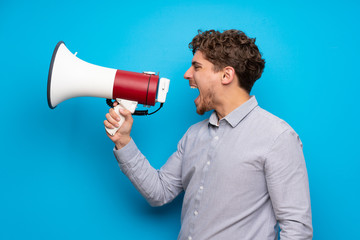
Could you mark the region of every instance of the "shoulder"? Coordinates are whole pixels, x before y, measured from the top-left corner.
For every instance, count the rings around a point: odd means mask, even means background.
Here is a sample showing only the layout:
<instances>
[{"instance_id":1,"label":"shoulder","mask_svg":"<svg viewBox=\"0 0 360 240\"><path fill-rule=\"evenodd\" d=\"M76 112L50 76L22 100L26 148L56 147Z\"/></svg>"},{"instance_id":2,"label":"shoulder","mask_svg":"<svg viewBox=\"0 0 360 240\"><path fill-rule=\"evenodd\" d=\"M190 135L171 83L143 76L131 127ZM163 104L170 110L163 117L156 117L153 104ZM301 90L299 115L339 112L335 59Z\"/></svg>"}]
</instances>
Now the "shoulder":
<instances>
[{"instance_id":1,"label":"shoulder","mask_svg":"<svg viewBox=\"0 0 360 240\"><path fill-rule=\"evenodd\" d=\"M248 121L252 123L255 127L254 131L268 139L270 144L274 142L282 135L290 135L299 138L298 135L292 127L284 120L280 118L258 106L254 109L253 113L249 116Z\"/></svg>"},{"instance_id":2,"label":"shoulder","mask_svg":"<svg viewBox=\"0 0 360 240\"><path fill-rule=\"evenodd\" d=\"M282 132L289 131L289 130L294 131L290 125L284 120L267 111L260 107L256 107L254 116L258 119L259 123L259 124L263 125L269 130L275 134L281 134Z\"/></svg>"},{"instance_id":3,"label":"shoulder","mask_svg":"<svg viewBox=\"0 0 360 240\"><path fill-rule=\"evenodd\" d=\"M256 124L251 131L252 136L255 136L256 142L261 144L262 152L267 160L275 158L271 156L275 156L276 159L280 160L284 157L291 156L287 161L294 161L298 159L302 159L303 155L302 151L303 145L298 134L295 131L286 121L263 109L259 107L257 107L254 112L249 118L249 122L256 122ZM293 157L296 155L298 157Z\"/></svg>"}]
</instances>

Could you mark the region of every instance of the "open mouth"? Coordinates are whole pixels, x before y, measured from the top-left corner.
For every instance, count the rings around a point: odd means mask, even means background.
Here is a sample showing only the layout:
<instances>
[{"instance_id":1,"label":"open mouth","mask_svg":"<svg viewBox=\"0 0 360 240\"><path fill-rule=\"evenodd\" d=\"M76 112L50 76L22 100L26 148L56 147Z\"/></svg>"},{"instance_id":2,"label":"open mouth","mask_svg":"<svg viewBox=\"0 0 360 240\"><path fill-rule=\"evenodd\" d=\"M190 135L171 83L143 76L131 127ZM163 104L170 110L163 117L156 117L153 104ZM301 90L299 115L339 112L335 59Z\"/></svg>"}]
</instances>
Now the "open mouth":
<instances>
[{"instance_id":1,"label":"open mouth","mask_svg":"<svg viewBox=\"0 0 360 240\"><path fill-rule=\"evenodd\" d=\"M196 85L192 84L190 86L191 89L198 89L198 87Z\"/></svg>"},{"instance_id":2,"label":"open mouth","mask_svg":"<svg viewBox=\"0 0 360 240\"><path fill-rule=\"evenodd\" d=\"M193 84L191 84L190 87L192 89L197 89L199 92L199 94L195 100L194 99L195 105L198 105L198 103L200 99L200 92L197 86Z\"/></svg>"}]
</instances>

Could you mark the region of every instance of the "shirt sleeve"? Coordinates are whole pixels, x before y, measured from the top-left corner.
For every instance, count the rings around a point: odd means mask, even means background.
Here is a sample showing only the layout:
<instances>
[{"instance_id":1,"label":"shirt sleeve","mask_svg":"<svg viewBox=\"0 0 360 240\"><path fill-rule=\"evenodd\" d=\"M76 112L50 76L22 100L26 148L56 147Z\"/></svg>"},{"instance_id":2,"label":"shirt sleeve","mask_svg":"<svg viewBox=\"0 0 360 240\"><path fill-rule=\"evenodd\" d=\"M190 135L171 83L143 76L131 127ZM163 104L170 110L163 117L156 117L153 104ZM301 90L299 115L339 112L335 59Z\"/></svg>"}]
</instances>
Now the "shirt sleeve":
<instances>
[{"instance_id":1,"label":"shirt sleeve","mask_svg":"<svg viewBox=\"0 0 360 240\"><path fill-rule=\"evenodd\" d=\"M171 201L183 190L181 178L182 158L182 148L181 141L179 142L177 151L171 156L163 167L159 170L154 169L149 162L136 146L135 142L132 140L124 147L119 150L114 149L114 154L118 162L121 171L129 178L132 183L148 202L152 206L161 206Z\"/></svg>"},{"instance_id":2,"label":"shirt sleeve","mask_svg":"<svg viewBox=\"0 0 360 240\"><path fill-rule=\"evenodd\" d=\"M265 166L265 173L268 189L276 218L280 226L280 240L312 239L313 231L308 177L302 149L302 144L297 134L292 130L287 130L280 135L275 141L266 157Z\"/></svg>"}]
</instances>

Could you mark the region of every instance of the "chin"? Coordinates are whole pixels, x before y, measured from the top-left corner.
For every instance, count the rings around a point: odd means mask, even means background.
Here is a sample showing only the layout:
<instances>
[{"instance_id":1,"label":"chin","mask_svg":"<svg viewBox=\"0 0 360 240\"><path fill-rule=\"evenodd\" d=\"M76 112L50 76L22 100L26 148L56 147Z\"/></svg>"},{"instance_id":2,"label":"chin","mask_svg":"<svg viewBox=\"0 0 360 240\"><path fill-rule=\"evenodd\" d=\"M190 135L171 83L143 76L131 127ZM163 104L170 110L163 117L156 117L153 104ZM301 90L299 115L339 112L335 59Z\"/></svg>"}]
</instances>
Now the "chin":
<instances>
[{"instance_id":1,"label":"chin","mask_svg":"<svg viewBox=\"0 0 360 240\"><path fill-rule=\"evenodd\" d=\"M204 115L205 111L206 112L204 108L200 106L197 106L196 104L196 110L197 114L202 115Z\"/></svg>"},{"instance_id":2,"label":"chin","mask_svg":"<svg viewBox=\"0 0 360 240\"><path fill-rule=\"evenodd\" d=\"M205 111L201 110L197 110L196 112L198 113L196 114L203 115L205 114Z\"/></svg>"},{"instance_id":3,"label":"chin","mask_svg":"<svg viewBox=\"0 0 360 240\"><path fill-rule=\"evenodd\" d=\"M207 108L203 106L196 106L196 110L197 114L202 115L203 115L207 112L213 109L209 108Z\"/></svg>"}]
</instances>

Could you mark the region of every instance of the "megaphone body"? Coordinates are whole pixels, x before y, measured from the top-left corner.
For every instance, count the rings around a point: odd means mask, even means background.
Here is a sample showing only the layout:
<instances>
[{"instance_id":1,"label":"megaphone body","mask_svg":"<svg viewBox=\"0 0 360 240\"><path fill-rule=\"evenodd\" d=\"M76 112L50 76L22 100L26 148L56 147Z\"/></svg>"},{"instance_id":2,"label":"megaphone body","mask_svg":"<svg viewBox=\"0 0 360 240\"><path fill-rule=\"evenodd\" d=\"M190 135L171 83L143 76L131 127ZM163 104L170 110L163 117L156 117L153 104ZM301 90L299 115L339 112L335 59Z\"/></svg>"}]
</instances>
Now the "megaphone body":
<instances>
[{"instance_id":1,"label":"megaphone body","mask_svg":"<svg viewBox=\"0 0 360 240\"><path fill-rule=\"evenodd\" d=\"M138 103L153 107L158 101L162 104L165 102L170 82L170 80L165 78L159 79L159 76L152 72L147 72L139 73L109 68L98 66L84 61L75 56L77 53L73 54L66 48L65 43L61 41L56 45L51 61L48 78L47 97L49 108L54 109L60 103L71 98L84 96L93 97L97 97L109 99L116 99L119 103L114 110L121 116L120 127L124 119L119 112L119 108L125 108L134 113ZM118 128L114 129L107 129L110 135L114 135Z\"/></svg>"}]
</instances>

